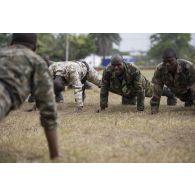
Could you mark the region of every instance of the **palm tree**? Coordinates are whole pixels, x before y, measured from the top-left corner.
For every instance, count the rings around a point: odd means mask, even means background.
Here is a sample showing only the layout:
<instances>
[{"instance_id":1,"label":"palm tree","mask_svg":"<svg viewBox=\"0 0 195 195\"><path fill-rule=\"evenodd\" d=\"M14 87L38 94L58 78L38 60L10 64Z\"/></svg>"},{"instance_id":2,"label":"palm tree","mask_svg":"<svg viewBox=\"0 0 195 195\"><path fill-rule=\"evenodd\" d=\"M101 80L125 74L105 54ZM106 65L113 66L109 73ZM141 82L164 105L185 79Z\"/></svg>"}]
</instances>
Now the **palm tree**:
<instances>
[{"instance_id":1,"label":"palm tree","mask_svg":"<svg viewBox=\"0 0 195 195\"><path fill-rule=\"evenodd\" d=\"M104 59L106 55L110 55L112 51L113 47L113 43L117 45L119 45L121 40L121 38L119 34L117 33L90 33L89 36L93 41L96 47L96 50L97 54L103 56Z\"/></svg>"}]
</instances>

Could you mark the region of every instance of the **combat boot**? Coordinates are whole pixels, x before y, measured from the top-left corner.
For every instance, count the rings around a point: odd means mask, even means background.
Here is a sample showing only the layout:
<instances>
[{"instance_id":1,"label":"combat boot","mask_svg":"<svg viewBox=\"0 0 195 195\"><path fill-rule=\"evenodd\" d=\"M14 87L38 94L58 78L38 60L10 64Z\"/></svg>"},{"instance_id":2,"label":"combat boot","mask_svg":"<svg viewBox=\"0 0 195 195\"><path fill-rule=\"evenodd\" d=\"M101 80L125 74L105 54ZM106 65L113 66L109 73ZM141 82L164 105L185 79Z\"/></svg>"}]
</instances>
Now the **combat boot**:
<instances>
[{"instance_id":1,"label":"combat boot","mask_svg":"<svg viewBox=\"0 0 195 195\"><path fill-rule=\"evenodd\" d=\"M177 103L177 99L174 95L174 97L168 97L167 100L167 105L170 106L175 106Z\"/></svg>"},{"instance_id":2,"label":"combat boot","mask_svg":"<svg viewBox=\"0 0 195 195\"><path fill-rule=\"evenodd\" d=\"M193 100L187 100L186 102L185 100L184 107L190 107L194 105Z\"/></svg>"}]
</instances>

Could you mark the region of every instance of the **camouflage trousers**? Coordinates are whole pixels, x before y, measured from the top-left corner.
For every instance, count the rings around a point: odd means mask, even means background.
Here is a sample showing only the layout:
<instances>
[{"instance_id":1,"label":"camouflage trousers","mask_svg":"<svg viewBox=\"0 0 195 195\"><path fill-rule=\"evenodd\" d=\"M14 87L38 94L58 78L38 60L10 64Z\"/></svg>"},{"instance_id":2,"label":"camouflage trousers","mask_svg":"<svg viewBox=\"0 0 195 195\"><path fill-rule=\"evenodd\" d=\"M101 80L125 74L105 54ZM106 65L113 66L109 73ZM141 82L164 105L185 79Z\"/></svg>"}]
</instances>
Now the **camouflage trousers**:
<instances>
[{"instance_id":1,"label":"camouflage trousers","mask_svg":"<svg viewBox=\"0 0 195 195\"><path fill-rule=\"evenodd\" d=\"M184 93L176 94L177 99L178 98L183 102L185 102L184 106L185 104L185 108L186 107L190 106L195 105L195 90L191 88L189 89Z\"/></svg>"},{"instance_id":2,"label":"camouflage trousers","mask_svg":"<svg viewBox=\"0 0 195 195\"><path fill-rule=\"evenodd\" d=\"M175 96L167 86L164 86L163 89L162 96L166 96L167 98L167 105L176 105L177 101L176 97ZM145 79L145 83L144 87L145 86L144 90L145 94L145 97L152 97L153 91L153 85L150 81L146 80ZM136 105L136 96L122 96L122 104Z\"/></svg>"},{"instance_id":3,"label":"camouflage trousers","mask_svg":"<svg viewBox=\"0 0 195 195\"><path fill-rule=\"evenodd\" d=\"M193 85L188 88L188 89L181 91L179 92L181 93L176 93L176 97L177 97L182 101L184 102L189 101L193 101L195 104L195 84L193 84Z\"/></svg>"},{"instance_id":4,"label":"camouflage trousers","mask_svg":"<svg viewBox=\"0 0 195 195\"><path fill-rule=\"evenodd\" d=\"M152 83L146 79L143 80L144 91L145 97L152 97L153 87L152 88ZM125 105L129 105L127 104L132 105L136 105L137 100L136 95L126 96L122 95L122 104Z\"/></svg>"},{"instance_id":5,"label":"camouflage trousers","mask_svg":"<svg viewBox=\"0 0 195 195\"><path fill-rule=\"evenodd\" d=\"M0 82L0 121L8 114L12 106L12 102L9 94L2 82Z\"/></svg>"}]
</instances>

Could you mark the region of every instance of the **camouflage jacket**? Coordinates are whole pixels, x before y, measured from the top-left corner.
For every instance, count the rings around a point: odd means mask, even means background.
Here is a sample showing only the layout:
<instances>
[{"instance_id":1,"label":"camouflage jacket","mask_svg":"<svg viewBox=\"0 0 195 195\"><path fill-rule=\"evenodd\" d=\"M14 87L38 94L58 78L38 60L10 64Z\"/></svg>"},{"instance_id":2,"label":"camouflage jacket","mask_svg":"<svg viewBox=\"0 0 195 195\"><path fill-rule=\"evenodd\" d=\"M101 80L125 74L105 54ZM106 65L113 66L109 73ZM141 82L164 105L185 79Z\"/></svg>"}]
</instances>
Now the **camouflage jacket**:
<instances>
[{"instance_id":1,"label":"camouflage jacket","mask_svg":"<svg viewBox=\"0 0 195 195\"><path fill-rule=\"evenodd\" d=\"M57 126L57 114L55 101L53 87L53 82L47 66L43 59L26 47L22 45L15 45L0 49L0 80L5 84L6 88L9 92L12 100L12 110L17 109L26 99L31 92L33 92L35 96L36 104L40 111L40 117L41 123L44 128L48 130L55 130Z\"/></svg>"},{"instance_id":2,"label":"camouflage jacket","mask_svg":"<svg viewBox=\"0 0 195 195\"><path fill-rule=\"evenodd\" d=\"M89 70L86 65L80 61L67 61L63 62L56 62L52 64L49 68L50 71L53 76L57 75L60 76L64 77L68 84L73 86L74 89L75 99L78 107L82 107L83 106L83 102L82 95L83 91L82 90L83 84L82 80L86 77L87 80L100 87L101 85L101 83L102 75L97 72L94 68L90 67L89 66Z\"/></svg>"},{"instance_id":3,"label":"camouflage jacket","mask_svg":"<svg viewBox=\"0 0 195 195\"><path fill-rule=\"evenodd\" d=\"M100 96L100 107L104 108L108 106L108 97L109 91L110 91L117 94L127 96L137 96L137 109L139 110L143 110L144 108L144 89L146 85L146 80L144 76L141 73L137 66L133 65L129 63L124 63L125 71L120 80L117 76L116 77L113 67L114 66L108 65L108 67L104 70L103 75L102 82Z\"/></svg>"},{"instance_id":4,"label":"camouflage jacket","mask_svg":"<svg viewBox=\"0 0 195 195\"><path fill-rule=\"evenodd\" d=\"M174 76L170 73L169 73L167 69L166 64L162 63L159 64L156 69L152 80L153 85L153 95L150 102L151 106L159 108L161 93L162 95L163 86L166 85L179 99L184 94L190 89L195 92L195 65L192 63L186 60L182 59L178 59L177 61L178 65L176 73Z\"/></svg>"}]
</instances>

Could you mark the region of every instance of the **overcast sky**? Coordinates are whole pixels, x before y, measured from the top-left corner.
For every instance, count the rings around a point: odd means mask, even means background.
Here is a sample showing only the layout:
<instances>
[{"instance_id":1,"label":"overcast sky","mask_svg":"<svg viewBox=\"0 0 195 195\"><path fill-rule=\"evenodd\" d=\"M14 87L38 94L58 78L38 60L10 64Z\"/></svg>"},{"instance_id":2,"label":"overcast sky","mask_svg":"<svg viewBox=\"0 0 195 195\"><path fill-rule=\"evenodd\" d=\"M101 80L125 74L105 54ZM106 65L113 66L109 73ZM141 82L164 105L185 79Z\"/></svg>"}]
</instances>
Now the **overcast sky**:
<instances>
[{"instance_id":1,"label":"overcast sky","mask_svg":"<svg viewBox=\"0 0 195 195\"><path fill-rule=\"evenodd\" d=\"M119 47L117 47L118 49L122 51L139 50L145 51L149 49L150 47L150 35L152 35L152 33L120 33L122 40ZM192 34L192 39L191 44L195 46L195 33Z\"/></svg>"}]
</instances>

